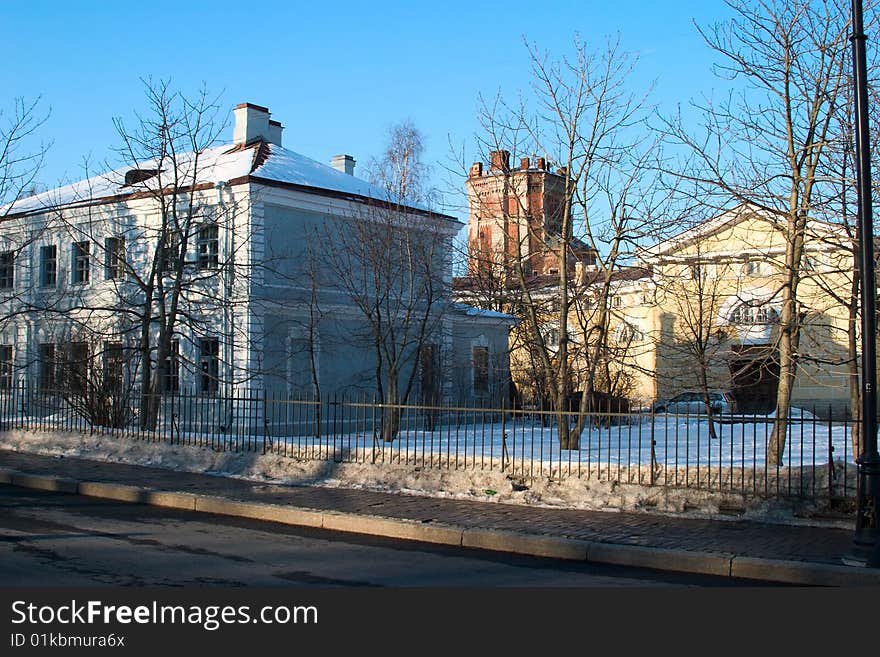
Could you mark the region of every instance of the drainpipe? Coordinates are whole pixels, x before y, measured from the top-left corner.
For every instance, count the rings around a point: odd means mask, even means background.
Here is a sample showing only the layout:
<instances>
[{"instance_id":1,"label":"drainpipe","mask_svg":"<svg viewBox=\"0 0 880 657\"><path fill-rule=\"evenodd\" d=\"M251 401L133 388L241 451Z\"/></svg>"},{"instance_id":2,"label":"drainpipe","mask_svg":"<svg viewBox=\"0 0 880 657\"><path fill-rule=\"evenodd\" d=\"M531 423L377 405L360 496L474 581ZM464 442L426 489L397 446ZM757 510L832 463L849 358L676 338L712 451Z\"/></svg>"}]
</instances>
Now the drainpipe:
<instances>
[{"instance_id":1,"label":"drainpipe","mask_svg":"<svg viewBox=\"0 0 880 657\"><path fill-rule=\"evenodd\" d=\"M234 354L234 315L232 307L232 293L234 274L233 270L234 250L234 232L229 225L228 209L224 197L224 190L228 189L228 183L219 180L216 184L217 196L217 202L221 210L224 244L223 309L224 335L224 359L226 370L225 382L226 412L225 428L227 432L231 432L234 424L234 406L233 402L234 380L233 358Z\"/></svg>"}]
</instances>

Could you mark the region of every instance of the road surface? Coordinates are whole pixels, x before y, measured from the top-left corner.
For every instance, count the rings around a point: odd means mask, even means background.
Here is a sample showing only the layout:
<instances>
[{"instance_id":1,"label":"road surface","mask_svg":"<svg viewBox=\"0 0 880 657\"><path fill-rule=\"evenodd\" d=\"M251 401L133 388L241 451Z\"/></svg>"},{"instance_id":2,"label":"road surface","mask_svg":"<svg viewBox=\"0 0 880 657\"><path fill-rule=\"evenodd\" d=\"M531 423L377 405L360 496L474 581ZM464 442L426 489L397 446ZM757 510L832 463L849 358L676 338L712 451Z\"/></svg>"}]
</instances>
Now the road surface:
<instances>
[{"instance_id":1,"label":"road surface","mask_svg":"<svg viewBox=\"0 0 880 657\"><path fill-rule=\"evenodd\" d=\"M732 586L738 583L729 579L545 559L295 527L267 522L153 507L66 494L40 492L0 484L0 586L292 586L395 587L608 586Z\"/></svg>"}]
</instances>

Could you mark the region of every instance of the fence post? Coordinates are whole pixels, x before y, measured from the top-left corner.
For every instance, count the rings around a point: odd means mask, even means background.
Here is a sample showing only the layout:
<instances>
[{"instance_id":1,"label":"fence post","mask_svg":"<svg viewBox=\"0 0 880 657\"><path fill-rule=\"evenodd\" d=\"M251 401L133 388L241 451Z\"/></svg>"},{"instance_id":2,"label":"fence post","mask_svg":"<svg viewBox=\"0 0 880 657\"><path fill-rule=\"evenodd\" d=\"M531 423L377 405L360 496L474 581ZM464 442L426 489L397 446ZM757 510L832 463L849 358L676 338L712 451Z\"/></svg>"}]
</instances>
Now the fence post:
<instances>
[{"instance_id":1,"label":"fence post","mask_svg":"<svg viewBox=\"0 0 880 657\"><path fill-rule=\"evenodd\" d=\"M372 424L371 428L373 437L371 450L372 452L371 457L371 461L374 465L376 462L376 448L377 442L376 419L376 406L375 395L374 397L371 406Z\"/></svg>"},{"instance_id":2,"label":"fence post","mask_svg":"<svg viewBox=\"0 0 880 657\"><path fill-rule=\"evenodd\" d=\"M507 443L506 424L506 414L504 410L504 404L502 401L501 422L502 453L501 456L501 472L504 472L506 464L505 459L507 448L506 441Z\"/></svg>"},{"instance_id":3,"label":"fence post","mask_svg":"<svg viewBox=\"0 0 880 657\"><path fill-rule=\"evenodd\" d=\"M657 463L655 449L656 444L655 435L655 412L652 406L651 415L650 451L651 456L650 469L650 485L655 485Z\"/></svg>"},{"instance_id":4,"label":"fence post","mask_svg":"<svg viewBox=\"0 0 880 657\"><path fill-rule=\"evenodd\" d=\"M833 482L836 477L836 472L834 462L834 450L832 434L832 422L830 406L829 404L828 427L828 494L829 508L833 501Z\"/></svg>"}]
</instances>

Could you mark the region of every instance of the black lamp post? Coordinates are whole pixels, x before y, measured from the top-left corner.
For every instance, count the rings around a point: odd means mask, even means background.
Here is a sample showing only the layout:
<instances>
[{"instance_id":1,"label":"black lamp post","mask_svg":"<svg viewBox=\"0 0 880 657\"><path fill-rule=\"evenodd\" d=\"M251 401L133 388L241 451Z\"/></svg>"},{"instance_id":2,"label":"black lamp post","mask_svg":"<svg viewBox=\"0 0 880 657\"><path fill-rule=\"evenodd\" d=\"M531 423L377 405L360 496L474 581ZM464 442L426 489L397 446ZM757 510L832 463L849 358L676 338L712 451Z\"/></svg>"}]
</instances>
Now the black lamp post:
<instances>
[{"instance_id":1,"label":"black lamp post","mask_svg":"<svg viewBox=\"0 0 880 657\"><path fill-rule=\"evenodd\" d=\"M858 224L860 232L859 255L861 294L862 373L861 388L861 452L857 458L858 478L858 501L852 556L844 560L854 565L880 567L880 547L878 543L878 514L880 510L880 457L877 446L876 345L874 250L869 134L866 56L862 0L852 0L852 40L855 90L856 143L858 200Z\"/></svg>"}]
</instances>

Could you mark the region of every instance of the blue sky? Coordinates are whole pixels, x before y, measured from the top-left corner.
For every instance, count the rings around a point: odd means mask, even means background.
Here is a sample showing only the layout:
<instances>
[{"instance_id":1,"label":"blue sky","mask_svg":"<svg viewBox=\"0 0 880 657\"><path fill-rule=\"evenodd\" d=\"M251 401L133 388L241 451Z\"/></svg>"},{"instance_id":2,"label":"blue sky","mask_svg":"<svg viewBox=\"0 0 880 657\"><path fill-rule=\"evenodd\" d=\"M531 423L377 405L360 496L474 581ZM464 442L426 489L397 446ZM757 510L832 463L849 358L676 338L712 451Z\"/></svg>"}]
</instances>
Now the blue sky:
<instances>
[{"instance_id":1,"label":"blue sky","mask_svg":"<svg viewBox=\"0 0 880 657\"><path fill-rule=\"evenodd\" d=\"M620 34L623 49L641 55L633 85L643 88L656 79L654 101L667 109L718 86L711 72L712 55L692 26L722 20L728 11L720 0L659 2L610 2L555 0L551 2L357 2L165 2L30 2L4 3L0 105L8 109L14 97L41 98L51 115L41 134L53 143L39 181L49 186L81 176L84 155L96 162L108 159L118 140L112 121L144 106L142 76L171 80L174 87L190 93L203 85L219 96L226 111L243 101L266 105L285 127L284 146L323 162L344 151L362 163L380 152L389 125L409 118L426 136L426 155L441 180L443 167L450 164L449 141L465 146L466 159L477 159L472 137L478 129L476 106L479 94L492 95L498 90L512 94L529 85L524 37L555 54L564 54L577 31L586 42L601 44L608 35Z\"/></svg>"}]
</instances>

